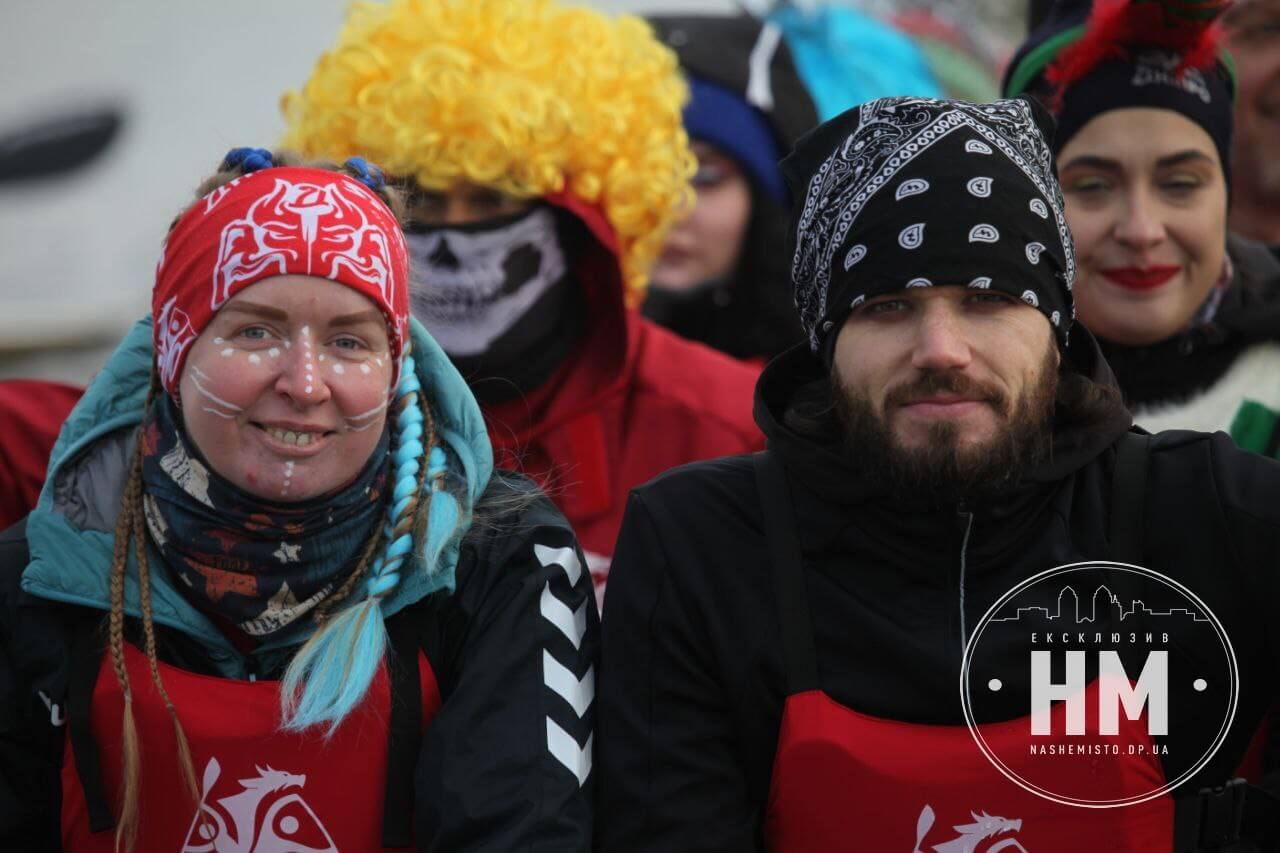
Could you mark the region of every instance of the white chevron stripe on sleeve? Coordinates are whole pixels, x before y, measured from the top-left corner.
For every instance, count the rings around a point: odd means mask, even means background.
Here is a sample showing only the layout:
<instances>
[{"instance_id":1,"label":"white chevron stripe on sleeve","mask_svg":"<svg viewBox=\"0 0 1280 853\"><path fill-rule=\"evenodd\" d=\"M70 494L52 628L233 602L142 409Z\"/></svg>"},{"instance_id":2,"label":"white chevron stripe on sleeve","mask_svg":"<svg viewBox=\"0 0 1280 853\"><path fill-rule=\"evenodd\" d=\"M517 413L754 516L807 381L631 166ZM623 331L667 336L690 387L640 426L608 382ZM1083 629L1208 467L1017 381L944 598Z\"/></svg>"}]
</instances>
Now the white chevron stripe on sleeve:
<instances>
[{"instance_id":1,"label":"white chevron stripe on sleeve","mask_svg":"<svg viewBox=\"0 0 1280 853\"><path fill-rule=\"evenodd\" d=\"M583 716L594 700L595 687L594 666L590 667L581 680L577 679L572 672L544 649L543 661L544 667L544 683L571 706L579 718Z\"/></svg>"},{"instance_id":2,"label":"white chevron stripe on sleeve","mask_svg":"<svg viewBox=\"0 0 1280 853\"><path fill-rule=\"evenodd\" d=\"M576 776L580 787L584 784L592 769L592 757L594 734L590 735L585 746L580 748L574 738L548 716L547 721L547 739L548 749L554 758Z\"/></svg>"},{"instance_id":3,"label":"white chevron stripe on sleeve","mask_svg":"<svg viewBox=\"0 0 1280 853\"><path fill-rule=\"evenodd\" d=\"M549 582L544 587L540 602L540 611L543 616L560 630L576 649L580 648L585 633L587 612L586 607L594 602L588 596L576 610L572 610L552 594Z\"/></svg>"},{"instance_id":4,"label":"white chevron stripe on sleeve","mask_svg":"<svg viewBox=\"0 0 1280 853\"><path fill-rule=\"evenodd\" d=\"M572 548L556 548L535 544L534 549L535 555L543 567L555 564L560 565L568 577L571 587L576 586L581 575L581 565L576 553Z\"/></svg>"}]
</instances>

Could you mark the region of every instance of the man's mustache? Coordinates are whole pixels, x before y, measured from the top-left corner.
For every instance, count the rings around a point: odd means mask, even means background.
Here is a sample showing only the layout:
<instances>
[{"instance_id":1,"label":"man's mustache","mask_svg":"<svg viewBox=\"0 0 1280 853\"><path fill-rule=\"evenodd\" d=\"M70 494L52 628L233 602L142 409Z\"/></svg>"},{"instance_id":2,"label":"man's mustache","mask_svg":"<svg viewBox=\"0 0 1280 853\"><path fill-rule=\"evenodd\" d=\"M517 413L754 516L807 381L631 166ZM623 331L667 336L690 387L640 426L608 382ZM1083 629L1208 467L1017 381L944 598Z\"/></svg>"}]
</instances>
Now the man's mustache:
<instances>
[{"instance_id":1,"label":"man's mustache","mask_svg":"<svg viewBox=\"0 0 1280 853\"><path fill-rule=\"evenodd\" d=\"M956 371L928 371L917 380L899 385L889 390L885 398L885 412L895 407L907 405L944 393L987 402L1000 414L1008 414L1007 398L999 388L972 378Z\"/></svg>"}]
</instances>

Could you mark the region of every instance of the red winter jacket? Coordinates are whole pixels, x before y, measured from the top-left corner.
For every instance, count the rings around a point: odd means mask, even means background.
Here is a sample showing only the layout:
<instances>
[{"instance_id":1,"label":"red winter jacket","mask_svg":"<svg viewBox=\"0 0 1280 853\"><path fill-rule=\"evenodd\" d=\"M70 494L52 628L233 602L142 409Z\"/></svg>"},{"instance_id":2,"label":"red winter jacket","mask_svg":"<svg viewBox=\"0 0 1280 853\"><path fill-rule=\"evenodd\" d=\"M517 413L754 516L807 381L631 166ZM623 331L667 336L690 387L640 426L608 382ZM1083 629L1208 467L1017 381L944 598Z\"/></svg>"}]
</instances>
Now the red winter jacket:
<instances>
[{"instance_id":1,"label":"red winter jacket","mask_svg":"<svg viewBox=\"0 0 1280 853\"><path fill-rule=\"evenodd\" d=\"M26 516L35 505L44 482L49 456L64 421L82 394L84 389L59 383L33 380L0 380L0 530L6 529Z\"/></svg>"},{"instance_id":2,"label":"red winter jacket","mask_svg":"<svg viewBox=\"0 0 1280 853\"><path fill-rule=\"evenodd\" d=\"M597 241L576 263L575 272L588 293L588 331L576 351L546 383L524 398L484 410L499 465L518 468L538 480L569 520L589 560L598 596L602 594L628 491L672 467L699 460L763 449L764 439L751 417L754 385L761 369L680 337L624 307L623 284L613 234L598 211L564 194L546 200L571 212L586 224Z\"/></svg>"}]
</instances>

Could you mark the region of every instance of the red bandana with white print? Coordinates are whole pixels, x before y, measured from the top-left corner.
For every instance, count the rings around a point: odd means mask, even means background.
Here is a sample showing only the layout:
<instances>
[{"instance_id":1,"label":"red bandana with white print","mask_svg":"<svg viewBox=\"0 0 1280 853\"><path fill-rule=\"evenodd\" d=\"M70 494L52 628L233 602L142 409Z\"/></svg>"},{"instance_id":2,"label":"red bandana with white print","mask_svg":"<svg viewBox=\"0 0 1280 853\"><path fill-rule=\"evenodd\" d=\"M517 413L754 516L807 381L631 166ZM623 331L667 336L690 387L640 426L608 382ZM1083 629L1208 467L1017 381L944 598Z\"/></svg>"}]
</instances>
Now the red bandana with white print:
<instances>
[{"instance_id":1,"label":"red bandana with white print","mask_svg":"<svg viewBox=\"0 0 1280 853\"><path fill-rule=\"evenodd\" d=\"M314 276L340 283L368 297L380 308L386 320L393 362L398 367L391 386L396 387L401 354L408 332L408 260L402 231L392 212L378 196L361 183L341 173L313 168L275 167L242 176L208 194L186 211L170 233L157 268L152 303L154 352L164 389L176 398L183 365L189 348L217 311L238 292L263 279L286 275Z\"/></svg>"}]
</instances>

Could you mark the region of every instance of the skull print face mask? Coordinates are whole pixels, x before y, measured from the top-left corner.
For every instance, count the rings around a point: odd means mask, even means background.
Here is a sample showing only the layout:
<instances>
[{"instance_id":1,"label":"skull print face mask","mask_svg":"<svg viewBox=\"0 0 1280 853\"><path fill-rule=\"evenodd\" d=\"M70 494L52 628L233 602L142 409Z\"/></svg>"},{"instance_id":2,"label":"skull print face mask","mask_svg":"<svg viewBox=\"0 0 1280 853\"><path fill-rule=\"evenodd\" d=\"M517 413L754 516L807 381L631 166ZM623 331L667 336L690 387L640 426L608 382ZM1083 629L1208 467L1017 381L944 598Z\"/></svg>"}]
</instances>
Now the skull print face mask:
<instances>
[{"instance_id":1,"label":"skull print face mask","mask_svg":"<svg viewBox=\"0 0 1280 853\"><path fill-rule=\"evenodd\" d=\"M434 227L406 235L410 260L411 306L415 315L451 357L464 359L485 355L536 307L545 304L548 292L565 283L567 265L554 212L543 205L511 218L468 226Z\"/></svg>"}]
</instances>

